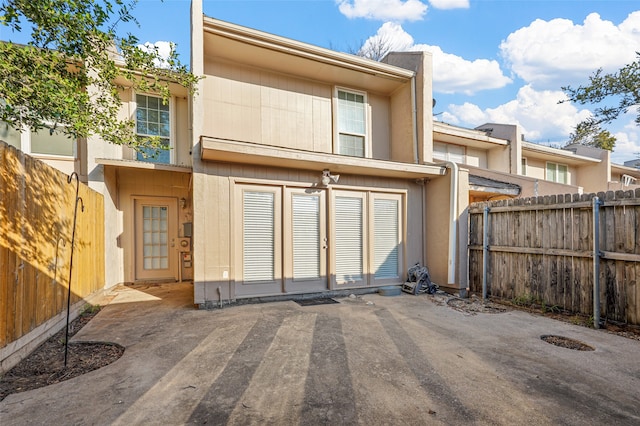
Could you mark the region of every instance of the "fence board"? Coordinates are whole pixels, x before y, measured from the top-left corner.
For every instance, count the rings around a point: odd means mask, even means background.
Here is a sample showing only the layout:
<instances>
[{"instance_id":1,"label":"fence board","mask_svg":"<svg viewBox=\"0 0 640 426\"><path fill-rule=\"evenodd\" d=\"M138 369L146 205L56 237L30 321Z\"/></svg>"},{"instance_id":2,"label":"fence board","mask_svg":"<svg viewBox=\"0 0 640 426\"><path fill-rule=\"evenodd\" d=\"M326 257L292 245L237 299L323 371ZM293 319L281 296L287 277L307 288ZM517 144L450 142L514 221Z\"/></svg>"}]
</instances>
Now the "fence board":
<instances>
[{"instance_id":1,"label":"fence board","mask_svg":"<svg viewBox=\"0 0 640 426\"><path fill-rule=\"evenodd\" d=\"M66 175L0 141L0 348L24 336L51 318L63 312L66 306L73 211L75 204L75 185L68 184ZM78 217L72 284L73 301L78 301L104 287L104 228L102 195L89 189L86 185L80 185L79 190L86 208Z\"/></svg>"},{"instance_id":2,"label":"fence board","mask_svg":"<svg viewBox=\"0 0 640 426\"><path fill-rule=\"evenodd\" d=\"M536 197L508 202L473 203L469 209L469 264L470 290L480 292L482 284L482 214L485 206L490 207L488 235L489 245L487 274L489 295L510 298L530 296L569 311L591 315L593 311L593 198L595 194ZM602 316L607 319L640 325L640 291L637 280L640 263L640 191L618 191L598 194L601 200L599 229L600 233L600 294Z\"/></svg>"}]
</instances>

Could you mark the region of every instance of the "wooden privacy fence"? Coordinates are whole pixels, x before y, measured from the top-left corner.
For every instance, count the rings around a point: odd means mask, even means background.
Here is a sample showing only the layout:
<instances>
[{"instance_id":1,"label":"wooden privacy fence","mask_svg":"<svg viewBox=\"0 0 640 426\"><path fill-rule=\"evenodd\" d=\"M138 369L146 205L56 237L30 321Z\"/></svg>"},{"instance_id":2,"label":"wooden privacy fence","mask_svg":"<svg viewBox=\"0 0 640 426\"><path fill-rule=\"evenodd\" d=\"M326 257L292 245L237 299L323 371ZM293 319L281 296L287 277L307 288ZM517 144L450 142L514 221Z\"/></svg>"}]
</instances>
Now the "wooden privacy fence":
<instances>
[{"instance_id":1,"label":"wooden privacy fence","mask_svg":"<svg viewBox=\"0 0 640 426\"><path fill-rule=\"evenodd\" d=\"M640 325L640 289L637 283L640 276L640 190L621 191L593 194L573 194L473 203L469 208L469 276L470 290L482 293L484 281L486 295L509 299L528 297L571 312L585 314L599 318Z\"/></svg>"},{"instance_id":2,"label":"wooden privacy fence","mask_svg":"<svg viewBox=\"0 0 640 426\"><path fill-rule=\"evenodd\" d=\"M76 195L76 180L68 183L66 175L0 141L0 354L4 348L50 320L66 311L73 217ZM83 212L78 209L72 277L72 305L104 287L104 215L102 195L80 183L79 192L85 207Z\"/></svg>"}]
</instances>

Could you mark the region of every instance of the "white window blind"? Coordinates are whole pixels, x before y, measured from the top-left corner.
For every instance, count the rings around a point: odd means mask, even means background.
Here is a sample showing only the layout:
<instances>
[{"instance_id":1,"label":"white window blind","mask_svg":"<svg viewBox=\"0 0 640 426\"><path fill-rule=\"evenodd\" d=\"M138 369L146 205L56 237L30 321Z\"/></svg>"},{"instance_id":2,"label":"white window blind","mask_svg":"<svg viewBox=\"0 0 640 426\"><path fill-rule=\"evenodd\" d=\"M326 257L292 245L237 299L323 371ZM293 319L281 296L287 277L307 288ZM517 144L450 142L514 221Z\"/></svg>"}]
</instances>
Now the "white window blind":
<instances>
[{"instance_id":1,"label":"white window blind","mask_svg":"<svg viewBox=\"0 0 640 426\"><path fill-rule=\"evenodd\" d=\"M270 281L274 279L275 246L274 199L274 192L257 192L245 191L243 195L243 278L245 282Z\"/></svg>"},{"instance_id":2,"label":"white window blind","mask_svg":"<svg viewBox=\"0 0 640 426\"><path fill-rule=\"evenodd\" d=\"M320 277L320 198L316 195L310 196L297 194L293 194L292 198L293 246L293 271L294 279L316 279Z\"/></svg>"},{"instance_id":3,"label":"white window blind","mask_svg":"<svg viewBox=\"0 0 640 426\"><path fill-rule=\"evenodd\" d=\"M362 280L363 276L363 198L335 196L335 259L336 281L339 283L350 282Z\"/></svg>"},{"instance_id":4,"label":"white window blind","mask_svg":"<svg viewBox=\"0 0 640 426\"><path fill-rule=\"evenodd\" d=\"M399 222L398 201L387 199L374 199L374 255L375 277L376 279L397 277L399 268Z\"/></svg>"},{"instance_id":5,"label":"white window blind","mask_svg":"<svg viewBox=\"0 0 640 426\"><path fill-rule=\"evenodd\" d=\"M451 161L457 163L465 163L465 148L462 146L442 143L438 142L434 142L433 147L433 154L432 156L434 160Z\"/></svg>"},{"instance_id":6,"label":"white window blind","mask_svg":"<svg viewBox=\"0 0 640 426\"><path fill-rule=\"evenodd\" d=\"M366 119L365 98L363 94L354 93L341 90L338 91L338 110L339 154L360 157L364 157L365 153Z\"/></svg>"}]
</instances>

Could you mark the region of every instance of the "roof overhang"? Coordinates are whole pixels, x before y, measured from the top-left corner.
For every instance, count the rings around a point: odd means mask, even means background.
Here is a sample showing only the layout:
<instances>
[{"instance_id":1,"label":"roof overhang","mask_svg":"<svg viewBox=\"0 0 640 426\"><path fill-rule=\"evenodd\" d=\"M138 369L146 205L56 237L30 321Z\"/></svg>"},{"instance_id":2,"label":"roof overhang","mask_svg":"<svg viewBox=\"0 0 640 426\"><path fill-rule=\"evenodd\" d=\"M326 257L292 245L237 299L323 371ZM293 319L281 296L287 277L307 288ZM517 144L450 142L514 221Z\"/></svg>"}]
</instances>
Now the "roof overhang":
<instances>
[{"instance_id":1,"label":"roof overhang","mask_svg":"<svg viewBox=\"0 0 640 426\"><path fill-rule=\"evenodd\" d=\"M153 163L134 160L115 159L97 158L95 163L105 166L109 166L123 168L127 168L143 170L155 170L188 173L192 173L192 167Z\"/></svg>"},{"instance_id":2,"label":"roof overhang","mask_svg":"<svg viewBox=\"0 0 640 426\"><path fill-rule=\"evenodd\" d=\"M384 94L390 94L397 89L411 80L415 73L409 70L348 54L334 51L248 28L204 16L204 49L205 65L208 58L228 61L317 81L363 89Z\"/></svg>"},{"instance_id":3,"label":"roof overhang","mask_svg":"<svg viewBox=\"0 0 640 426\"><path fill-rule=\"evenodd\" d=\"M520 195L522 189L519 185L507 182L498 181L496 180L469 174L469 188L471 192L477 192L489 194L512 196L513 197Z\"/></svg>"},{"instance_id":4,"label":"roof overhang","mask_svg":"<svg viewBox=\"0 0 640 426\"><path fill-rule=\"evenodd\" d=\"M328 168L333 173L387 177L391 178L418 179L446 175L446 168L441 166L404 163L382 160L344 156L340 155L299 150L216 138L203 136L200 140L201 144L201 155L203 160L231 163L237 163L275 167L321 171Z\"/></svg>"},{"instance_id":5,"label":"roof overhang","mask_svg":"<svg viewBox=\"0 0 640 426\"><path fill-rule=\"evenodd\" d=\"M637 179L640 179L640 169L639 169L635 167L631 167L613 163L612 162L611 167L612 172L629 175Z\"/></svg>"},{"instance_id":6,"label":"roof overhang","mask_svg":"<svg viewBox=\"0 0 640 426\"><path fill-rule=\"evenodd\" d=\"M523 142L522 147L523 155L532 158L536 158L556 162L560 162L572 165L580 166L581 165L600 163L603 160L599 159L578 155L570 151L545 146L529 142Z\"/></svg>"},{"instance_id":7,"label":"roof overhang","mask_svg":"<svg viewBox=\"0 0 640 426\"><path fill-rule=\"evenodd\" d=\"M433 125L434 141L461 145L485 149L508 146L509 142L505 140L488 136L486 132L454 126L434 120Z\"/></svg>"}]
</instances>

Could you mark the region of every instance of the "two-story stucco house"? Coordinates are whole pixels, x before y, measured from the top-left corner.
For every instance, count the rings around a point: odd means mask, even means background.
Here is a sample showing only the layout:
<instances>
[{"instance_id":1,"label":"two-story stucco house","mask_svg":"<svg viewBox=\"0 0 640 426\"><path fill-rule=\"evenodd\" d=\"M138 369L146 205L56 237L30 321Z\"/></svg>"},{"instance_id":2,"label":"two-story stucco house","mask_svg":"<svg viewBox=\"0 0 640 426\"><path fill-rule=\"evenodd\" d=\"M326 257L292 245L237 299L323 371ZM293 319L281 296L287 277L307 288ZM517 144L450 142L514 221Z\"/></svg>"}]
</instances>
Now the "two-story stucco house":
<instances>
[{"instance_id":1,"label":"two-story stucco house","mask_svg":"<svg viewBox=\"0 0 640 426\"><path fill-rule=\"evenodd\" d=\"M195 304L213 305L235 298L371 288L404 282L408 266L427 263L437 284L459 288L465 275L461 270L457 229L458 205L450 200L459 196L450 189L458 182L458 167L449 170L442 164L424 164L433 141L430 129L431 101L431 57L427 54L408 53L391 61L401 66L371 61L205 17L194 2L192 40L192 72L204 76L192 105L193 143L193 244Z\"/></svg>"},{"instance_id":2,"label":"two-story stucco house","mask_svg":"<svg viewBox=\"0 0 640 426\"><path fill-rule=\"evenodd\" d=\"M154 159L128 148L108 144L96 137L76 141L55 139L46 134L4 132L0 137L66 173L77 172L81 180L105 196L105 280L107 287L130 282L194 281L194 304L212 306L243 298L348 290L374 291L377 287L404 282L407 269L416 263L429 266L434 282L455 291L466 289L466 221L458 219L467 204L466 174L452 162L431 163L432 131L431 56L423 53L392 54L384 64L310 45L202 16L201 2L195 1L192 8L192 73L202 77L195 97L176 84L171 86L172 96L166 105L155 93L136 93L122 80L122 118L133 118L139 135L157 135L168 148Z\"/></svg>"}]
</instances>

